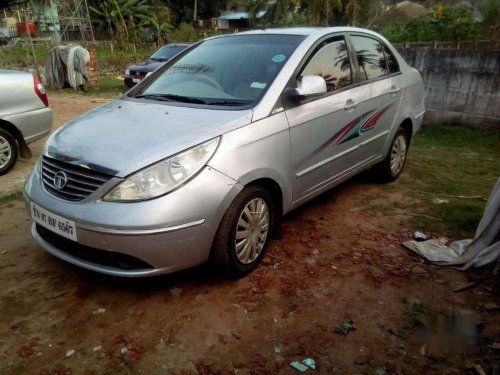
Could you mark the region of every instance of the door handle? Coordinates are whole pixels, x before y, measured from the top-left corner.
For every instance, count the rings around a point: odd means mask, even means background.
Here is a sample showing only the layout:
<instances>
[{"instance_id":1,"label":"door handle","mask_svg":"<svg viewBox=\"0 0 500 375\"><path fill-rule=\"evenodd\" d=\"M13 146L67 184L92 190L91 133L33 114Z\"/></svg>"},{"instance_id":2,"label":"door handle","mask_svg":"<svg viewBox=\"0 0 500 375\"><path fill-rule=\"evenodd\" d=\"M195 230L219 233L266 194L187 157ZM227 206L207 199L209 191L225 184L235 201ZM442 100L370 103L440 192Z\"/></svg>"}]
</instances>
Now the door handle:
<instances>
[{"instance_id":1,"label":"door handle","mask_svg":"<svg viewBox=\"0 0 500 375\"><path fill-rule=\"evenodd\" d=\"M344 110L350 110L356 108L359 104L359 102L356 102L350 99L348 100L347 101L345 107L344 105Z\"/></svg>"},{"instance_id":2,"label":"door handle","mask_svg":"<svg viewBox=\"0 0 500 375\"><path fill-rule=\"evenodd\" d=\"M392 95L397 94L400 90L401 92L401 88L400 87L392 86L389 92Z\"/></svg>"}]
</instances>

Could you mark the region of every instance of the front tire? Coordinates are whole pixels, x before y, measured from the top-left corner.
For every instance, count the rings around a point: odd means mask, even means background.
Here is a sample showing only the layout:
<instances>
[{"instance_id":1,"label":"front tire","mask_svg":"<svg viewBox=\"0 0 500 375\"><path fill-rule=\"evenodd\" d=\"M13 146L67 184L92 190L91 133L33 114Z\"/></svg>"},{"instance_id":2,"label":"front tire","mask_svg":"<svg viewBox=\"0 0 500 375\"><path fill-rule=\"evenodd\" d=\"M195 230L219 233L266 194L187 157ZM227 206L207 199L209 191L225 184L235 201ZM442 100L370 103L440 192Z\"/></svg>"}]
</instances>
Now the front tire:
<instances>
[{"instance_id":1,"label":"front tire","mask_svg":"<svg viewBox=\"0 0 500 375\"><path fill-rule=\"evenodd\" d=\"M221 222L215 238L212 250L212 261L216 267L222 270L226 276L238 278L244 276L254 270L263 258L270 240L274 222L274 208L272 198L268 191L259 185L251 185L246 187L236 196L226 212Z\"/></svg>"},{"instance_id":2,"label":"front tire","mask_svg":"<svg viewBox=\"0 0 500 375\"><path fill-rule=\"evenodd\" d=\"M6 174L10 169L12 169L17 160L18 154L18 146L16 141L12 134L7 131L3 129L0 129L0 175Z\"/></svg>"},{"instance_id":3,"label":"front tire","mask_svg":"<svg viewBox=\"0 0 500 375\"><path fill-rule=\"evenodd\" d=\"M398 178L402 172L406 161L409 143L409 136L406 131L401 126L396 133L392 141L386 158L374 168L375 175L380 182L391 182Z\"/></svg>"}]
</instances>

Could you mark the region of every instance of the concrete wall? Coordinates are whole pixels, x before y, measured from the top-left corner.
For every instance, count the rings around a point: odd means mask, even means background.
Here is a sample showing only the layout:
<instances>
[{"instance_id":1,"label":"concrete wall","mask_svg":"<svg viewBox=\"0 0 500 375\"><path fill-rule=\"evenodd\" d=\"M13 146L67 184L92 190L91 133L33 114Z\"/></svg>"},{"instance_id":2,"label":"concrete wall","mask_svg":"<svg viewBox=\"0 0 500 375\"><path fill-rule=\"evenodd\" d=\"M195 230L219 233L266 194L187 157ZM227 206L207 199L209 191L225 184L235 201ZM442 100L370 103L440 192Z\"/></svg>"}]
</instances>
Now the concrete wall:
<instances>
[{"instance_id":1,"label":"concrete wall","mask_svg":"<svg viewBox=\"0 0 500 375\"><path fill-rule=\"evenodd\" d=\"M461 123L479 127L492 127L500 129L500 51L488 51L445 49L434 49L427 47L398 48L398 50L408 64L421 71L426 89L426 116L424 120L427 123Z\"/></svg>"}]
</instances>

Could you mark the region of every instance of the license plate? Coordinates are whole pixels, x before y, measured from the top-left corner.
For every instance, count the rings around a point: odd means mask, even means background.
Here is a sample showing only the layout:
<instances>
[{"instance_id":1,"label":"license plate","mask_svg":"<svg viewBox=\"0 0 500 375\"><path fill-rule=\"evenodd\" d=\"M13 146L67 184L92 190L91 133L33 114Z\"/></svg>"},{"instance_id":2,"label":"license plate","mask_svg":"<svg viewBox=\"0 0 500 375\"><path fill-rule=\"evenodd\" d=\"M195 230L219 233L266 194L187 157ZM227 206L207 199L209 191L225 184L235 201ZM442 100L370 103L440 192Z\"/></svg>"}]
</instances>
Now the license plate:
<instances>
[{"instance_id":1,"label":"license plate","mask_svg":"<svg viewBox=\"0 0 500 375\"><path fill-rule=\"evenodd\" d=\"M140 79L138 78L133 78L132 81L134 83L139 83L140 81Z\"/></svg>"},{"instance_id":2,"label":"license plate","mask_svg":"<svg viewBox=\"0 0 500 375\"><path fill-rule=\"evenodd\" d=\"M43 208L32 202L30 203L31 210L31 216L34 221L39 224L53 232L71 240L77 241L76 228L75 222L55 214Z\"/></svg>"}]
</instances>

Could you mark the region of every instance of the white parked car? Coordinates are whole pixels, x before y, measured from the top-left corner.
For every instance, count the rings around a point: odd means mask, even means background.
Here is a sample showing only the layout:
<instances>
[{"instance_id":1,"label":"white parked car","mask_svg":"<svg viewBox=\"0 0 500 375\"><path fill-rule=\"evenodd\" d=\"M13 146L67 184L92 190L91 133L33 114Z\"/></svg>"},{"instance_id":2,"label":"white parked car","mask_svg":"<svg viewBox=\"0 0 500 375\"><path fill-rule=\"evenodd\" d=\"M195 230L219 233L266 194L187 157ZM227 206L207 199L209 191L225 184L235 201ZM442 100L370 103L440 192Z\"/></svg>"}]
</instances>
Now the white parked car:
<instances>
[{"instance_id":1,"label":"white parked car","mask_svg":"<svg viewBox=\"0 0 500 375\"><path fill-rule=\"evenodd\" d=\"M28 72L5 70L0 70L0 175L7 173L14 165L19 155L26 158L30 157L31 153L27 145L49 134L52 126L52 113L45 90L37 77Z\"/></svg>"},{"instance_id":2,"label":"white parked car","mask_svg":"<svg viewBox=\"0 0 500 375\"><path fill-rule=\"evenodd\" d=\"M167 62L119 99L84 114L58 130L47 141L40 159L26 184L24 193L33 221L32 233L37 242L47 251L64 260L84 268L112 275L134 277L173 272L212 260L221 271L233 276L243 276L259 265L274 230L279 229L282 216L350 177L368 168L374 168L381 180L395 180L402 172L411 138L420 127L424 113L424 86L419 72L408 65L384 37L367 30L351 28L315 28L305 29L259 30L210 38L186 49Z\"/></svg>"}]
</instances>

